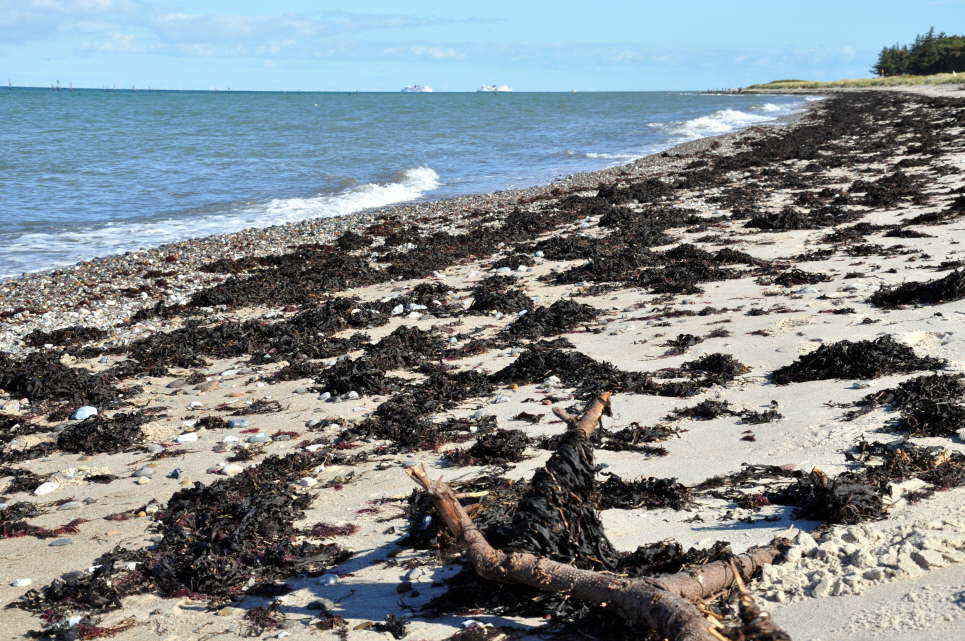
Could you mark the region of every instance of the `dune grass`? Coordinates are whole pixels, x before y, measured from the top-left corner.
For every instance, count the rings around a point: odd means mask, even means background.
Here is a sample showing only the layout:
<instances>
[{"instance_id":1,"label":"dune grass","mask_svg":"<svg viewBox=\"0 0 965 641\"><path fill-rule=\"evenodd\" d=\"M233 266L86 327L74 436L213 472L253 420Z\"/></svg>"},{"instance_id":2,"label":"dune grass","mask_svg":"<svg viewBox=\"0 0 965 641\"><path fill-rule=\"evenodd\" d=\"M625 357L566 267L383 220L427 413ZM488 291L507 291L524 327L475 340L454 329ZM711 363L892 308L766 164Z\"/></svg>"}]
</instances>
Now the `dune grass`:
<instances>
[{"instance_id":1,"label":"dune grass","mask_svg":"<svg viewBox=\"0 0 965 641\"><path fill-rule=\"evenodd\" d=\"M942 84L965 84L965 74L941 73L927 76L906 75L866 78L845 79L833 81L780 80L762 84L749 85L746 89L793 89L854 88L884 86L919 85Z\"/></svg>"}]
</instances>

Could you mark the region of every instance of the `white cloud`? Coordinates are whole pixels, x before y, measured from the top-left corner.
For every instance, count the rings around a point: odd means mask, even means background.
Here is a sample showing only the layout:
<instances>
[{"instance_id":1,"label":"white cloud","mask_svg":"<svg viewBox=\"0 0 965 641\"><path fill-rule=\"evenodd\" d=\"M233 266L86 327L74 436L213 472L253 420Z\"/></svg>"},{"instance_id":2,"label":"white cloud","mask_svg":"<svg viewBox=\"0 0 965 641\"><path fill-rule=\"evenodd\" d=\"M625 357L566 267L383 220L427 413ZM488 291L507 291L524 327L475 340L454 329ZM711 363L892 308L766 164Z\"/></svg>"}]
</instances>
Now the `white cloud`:
<instances>
[{"instance_id":1,"label":"white cloud","mask_svg":"<svg viewBox=\"0 0 965 641\"><path fill-rule=\"evenodd\" d=\"M138 43L136 35L116 32L111 34L104 40L92 47L98 51L109 52L125 52L129 53L138 52L145 50Z\"/></svg>"},{"instance_id":2,"label":"white cloud","mask_svg":"<svg viewBox=\"0 0 965 641\"><path fill-rule=\"evenodd\" d=\"M409 52L416 56L425 57L439 60L448 59L454 59L461 60L465 55L453 48L434 46L427 46L417 45L408 48Z\"/></svg>"}]
</instances>

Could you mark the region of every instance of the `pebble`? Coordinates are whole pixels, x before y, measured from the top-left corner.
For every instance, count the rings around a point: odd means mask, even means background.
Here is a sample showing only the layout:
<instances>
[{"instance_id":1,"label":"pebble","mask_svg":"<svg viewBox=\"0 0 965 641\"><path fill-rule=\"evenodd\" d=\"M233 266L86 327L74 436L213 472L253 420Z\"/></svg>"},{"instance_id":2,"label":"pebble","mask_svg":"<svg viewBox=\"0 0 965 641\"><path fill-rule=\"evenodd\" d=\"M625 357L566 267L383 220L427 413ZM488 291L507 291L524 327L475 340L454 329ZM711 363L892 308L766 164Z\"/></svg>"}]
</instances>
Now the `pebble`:
<instances>
[{"instance_id":1,"label":"pebble","mask_svg":"<svg viewBox=\"0 0 965 641\"><path fill-rule=\"evenodd\" d=\"M184 471L180 468L176 468L170 472L167 477L175 480L179 480L184 475Z\"/></svg>"},{"instance_id":2,"label":"pebble","mask_svg":"<svg viewBox=\"0 0 965 641\"><path fill-rule=\"evenodd\" d=\"M318 579L318 584L321 585L330 586L338 584L339 580L338 576L334 574L326 574Z\"/></svg>"},{"instance_id":3,"label":"pebble","mask_svg":"<svg viewBox=\"0 0 965 641\"><path fill-rule=\"evenodd\" d=\"M240 438L238 436L232 435L228 435L223 438L221 442L224 443L236 443L240 442Z\"/></svg>"},{"instance_id":4,"label":"pebble","mask_svg":"<svg viewBox=\"0 0 965 641\"><path fill-rule=\"evenodd\" d=\"M232 429L241 428L245 428L250 426L250 422L246 419L240 418L233 418L227 420L227 426Z\"/></svg>"},{"instance_id":5,"label":"pebble","mask_svg":"<svg viewBox=\"0 0 965 641\"><path fill-rule=\"evenodd\" d=\"M495 404L507 403L511 400L509 396L503 395L498 395L493 399L492 403Z\"/></svg>"},{"instance_id":6,"label":"pebble","mask_svg":"<svg viewBox=\"0 0 965 641\"><path fill-rule=\"evenodd\" d=\"M353 390L348 392L343 396L343 400L356 400L360 398L360 394L356 391Z\"/></svg>"},{"instance_id":7,"label":"pebble","mask_svg":"<svg viewBox=\"0 0 965 641\"><path fill-rule=\"evenodd\" d=\"M145 465L134 472L133 475L135 477L152 477L156 473L156 469L152 466L148 465Z\"/></svg>"},{"instance_id":8,"label":"pebble","mask_svg":"<svg viewBox=\"0 0 965 641\"><path fill-rule=\"evenodd\" d=\"M304 449L309 452L314 452L326 446L323 444L313 444L305 447Z\"/></svg>"},{"instance_id":9,"label":"pebble","mask_svg":"<svg viewBox=\"0 0 965 641\"><path fill-rule=\"evenodd\" d=\"M814 294L819 293L818 289L809 286L805 286L798 289L795 293L802 294Z\"/></svg>"},{"instance_id":10,"label":"pebble","mask_svg":"<svg viewBox=\"0 0 965 641\"><path fill-rule=\"evenodd\" d=\"M58 507L58 511L64 511L77 509L81 508L84 504L79 501L70 501L63 504Z\"/></svg>"},{"instance_id":11,"label":"pebble","mask_svg":"<svg viewBox=\"0 0 965 641\"><path fill-rule=\"evenodd\" d=\"M222 473L228 476L233 476L238 474L244 471L244 467L237 463L229 463L221 468Z\"/></svg>"},{"instance_id":12,"label":"pebble","mask_svg":"<svg viewBox=\"0 0 965 641\"><path fill-rule=\"evenodd\" d=\"M259 432L248 437L247 442L256 444L269 442L271 440L269 435L264 432Z\"/></svg>"},{"instance_id":13,"label":"pebble","mask_svg":"<svg viewBox=\"0 0 965 641\"><path fill-rule=\"evenodd\" d=\"M22 578L14 580L10 583L11 587L19 588L28 586L32 584L32 579L28 578Z\"/></svg>"},{"instance_id":14,"label":"pebble","mask_svg":"<svg viewBox=\"0 0 965 641\"><path fill-rule=\"evenodd\" d=\"M399 304L395 306L394 306L391 311L391 315L399 315L403 313L405 309L404 305L400 304Z\"/></svg>"},{"instance_id":15,"label":"pebble","mask_svg":"<svg viewBox=\"0 0 965 641\"><path fill-rule=\"evenodd\" d=\"M242 371L238 369L227 369L223 371L219 374L223 377L226 377L238 375Z\"/></svg>"},{"instance_id":16,"label":"pebble","mask_svg":"<svg viewBox=\"0 0 965 641\"><path fill-rule=\"evenodd\" d=\"M55 482L45 482L38 486L34 491L34 495L38 496L42 496L51 493L59 488L59 484Z\"/></svg>"},{"instance_id":17,"label":"pebble","mask_svg":"<svg viewBox=\"0 0 965 641\"><path fill-rule=\"evenodd\" d=\"M197 389L202 392L206 392L221 389L221 385L216 381L208 381L210 382L203 383L198 386Z\"/></svg>"},{"instance_id":18,"label":"pebble","mask_svg":"<svg viewBox=\"0 0 965 641\"><path fill-rule=\"evenodd\" d=\"M301 486L306 487L311 487L317 484L317 479L310 477L303 477L296 482Z\"/></svg>"},{"instance_id":19,"label":"pebble","mask_svg":"<svg viewBox=\"0 0 965 641\"><path fill-rule=\"evenodd\" d=\"M306 421L305 426L310 429L316 427L321 424L322 420L318 418L313 418Z\"/></svg>"},{"instance_id":20,"label":"pebble","mask_svg":"<svg viewBox=\"0 0 965 641\"><path fill-rule=\"evenodd\" d=\"M52 541L48 545L52 547L60 547L70 545L73 543L73 540L69 538L60 538Z\"/></svg>"},{"instance_id":21,"label":"pebble","mask_svg":"<svg viewBox=\"0 0 965 641\"><path fill-rule=\"evenodd\" d=\"M198 441L199 437L196 432L191 432L189 433L184 433L176 437L175 441L180 444L194 442Z\"/></svg>"},{"instance_id":22,"label":"pebble","mask_svg":"<svg viewBox=\"0 0 965 641\"><path fill-rule=\"evenodd\" d=\"M187 408L190 410L191 409L199 409L203 407L203 403L199 401L193 401L188 404Z\"/></svg>"},{"instance_id":23,"label":"pebble","mask_svg":"<svg viewBox=\"0 0 965 641\"><path fill-rule=\"evenodd\" d=\"M183 387L187 385L186 379L174 379L167 384L165 388L174 389Z\"/></svg>"},{"instance_id":24,"label":"pebble","mask_svg":"<svg viewBox=\"0 0 965 641\"><path fill-rule=\"evenodd\" d=\"M151 481L150 477L137 477L135 482L139 485L144 485L151 482Z\"/></svg>"},{"instance_id":25,"label":"pebble","mask_svg":"<svg viewBox=\"0 0 965 641\"><path fill-rule=\"evenodd\" d=\"M76 411L70 416L71 420L81 421L98 414L97 408L90 406L83 406L75 410Z\"/></svg>"},{"instance_id":26,"label":"pebble","mask_svg":"<svg viewBox=\"0 0 965 641\"><path fill-rule=\"evenodd\" d=\"M324 392L319 395L318 400L322 401L326 401L330 400L332 396L330 392Z\"/></svg>"}]
</instances>

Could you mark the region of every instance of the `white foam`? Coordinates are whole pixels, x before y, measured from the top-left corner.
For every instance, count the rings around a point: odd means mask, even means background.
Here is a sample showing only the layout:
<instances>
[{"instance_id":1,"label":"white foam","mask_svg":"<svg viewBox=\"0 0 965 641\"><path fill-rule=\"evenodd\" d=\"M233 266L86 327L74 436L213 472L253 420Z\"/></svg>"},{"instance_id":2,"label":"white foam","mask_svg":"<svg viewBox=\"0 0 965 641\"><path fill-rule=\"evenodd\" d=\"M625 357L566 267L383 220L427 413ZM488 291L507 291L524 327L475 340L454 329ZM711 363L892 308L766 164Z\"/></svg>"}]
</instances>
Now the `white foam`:
<instances>
[{"instance_id":1,"label":"white foam","mask_svg":"<svg viewBox=\"0 0 965 641\"><path fill-rule=\"evenodd\" d=\"M702 116L679 123L670 125L670 132L686 139L697 139L702 137L718 135L728 133L741 128L775 120L774 116L761 115L733 109L723 109L706 116ZM664 124L655 124L655 126L664 127Z\"/></svg>"},{"instance_id":2,"label":"white foam","mask_svg":"<svg viewBox=\"0 0 965 641\"><path fill-rule=\"evenodd\" d=\"M341 192L306 198L275 199L264 203L244 204L219 213L167 218L161 220L112 223L84 229L16 234L0 244L0 279L26 272L72 264L78 261L150 247L191 238L232 232L247 228L261 228L315 218L325 218L343 216L363 210L417 199L441 185L440 178L433 168L422 166L399 171L389 182L363 184Z\"/></svg>"},{"instance_id":3,"label":"white foam","mask_svg":"<svg viewBox=\"0 0 965 641\"><path fill-rule=\"evenodd\" d=\"M786 110L780 106L773 103L766 103L760 106L760 110L766 112L778 112Z\"/></svg>"},{"instance_id":4,"label":"white foam","mask_svg":"<svg viewBox=\"0 0 965 641\"><path fill-rule=\"evenodd\" d=\"M637 159L643 156L637 154L623 153L608 153L588 152L584 154L586 158L597 159L629 160Z\"/></svg>"}]
</instances>

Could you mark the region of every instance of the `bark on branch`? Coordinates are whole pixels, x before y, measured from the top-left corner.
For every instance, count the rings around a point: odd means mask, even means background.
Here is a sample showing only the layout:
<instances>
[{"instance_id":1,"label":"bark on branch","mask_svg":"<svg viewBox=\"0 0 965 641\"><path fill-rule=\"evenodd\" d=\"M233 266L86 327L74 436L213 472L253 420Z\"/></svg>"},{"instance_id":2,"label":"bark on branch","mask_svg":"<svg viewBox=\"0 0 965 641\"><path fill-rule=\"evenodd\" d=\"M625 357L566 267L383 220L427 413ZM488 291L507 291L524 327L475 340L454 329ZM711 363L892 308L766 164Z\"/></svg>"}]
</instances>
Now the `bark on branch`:
<instances>
[{"instance_id":1,"label":"bark on branch","mask_svg":"<svg viewBox=\"0 0 965 641\"><path fill-rule=\"evenodd\" d=\"M616 609L631 623L653 629L662 638L678 641L720 641L719 622L701 613L696 603L728 589L737 582L748 580L762 566L773 562L781 552L774 545L753 548L729 561L712 562L693 570L656 578L630 578L603 571L586 570L528 553L503 551L493 548L474 524L455 494L445 481L430 479L423 465L407 468L407 473L429 496L443 521L481 577L498 582L520 584L546 591L567 593L578 599ZM572 430L580 430L588 437L592 435L611 395L607 391L594 400L579 419L558 412Z\"/></svg>"}]
</instances>

